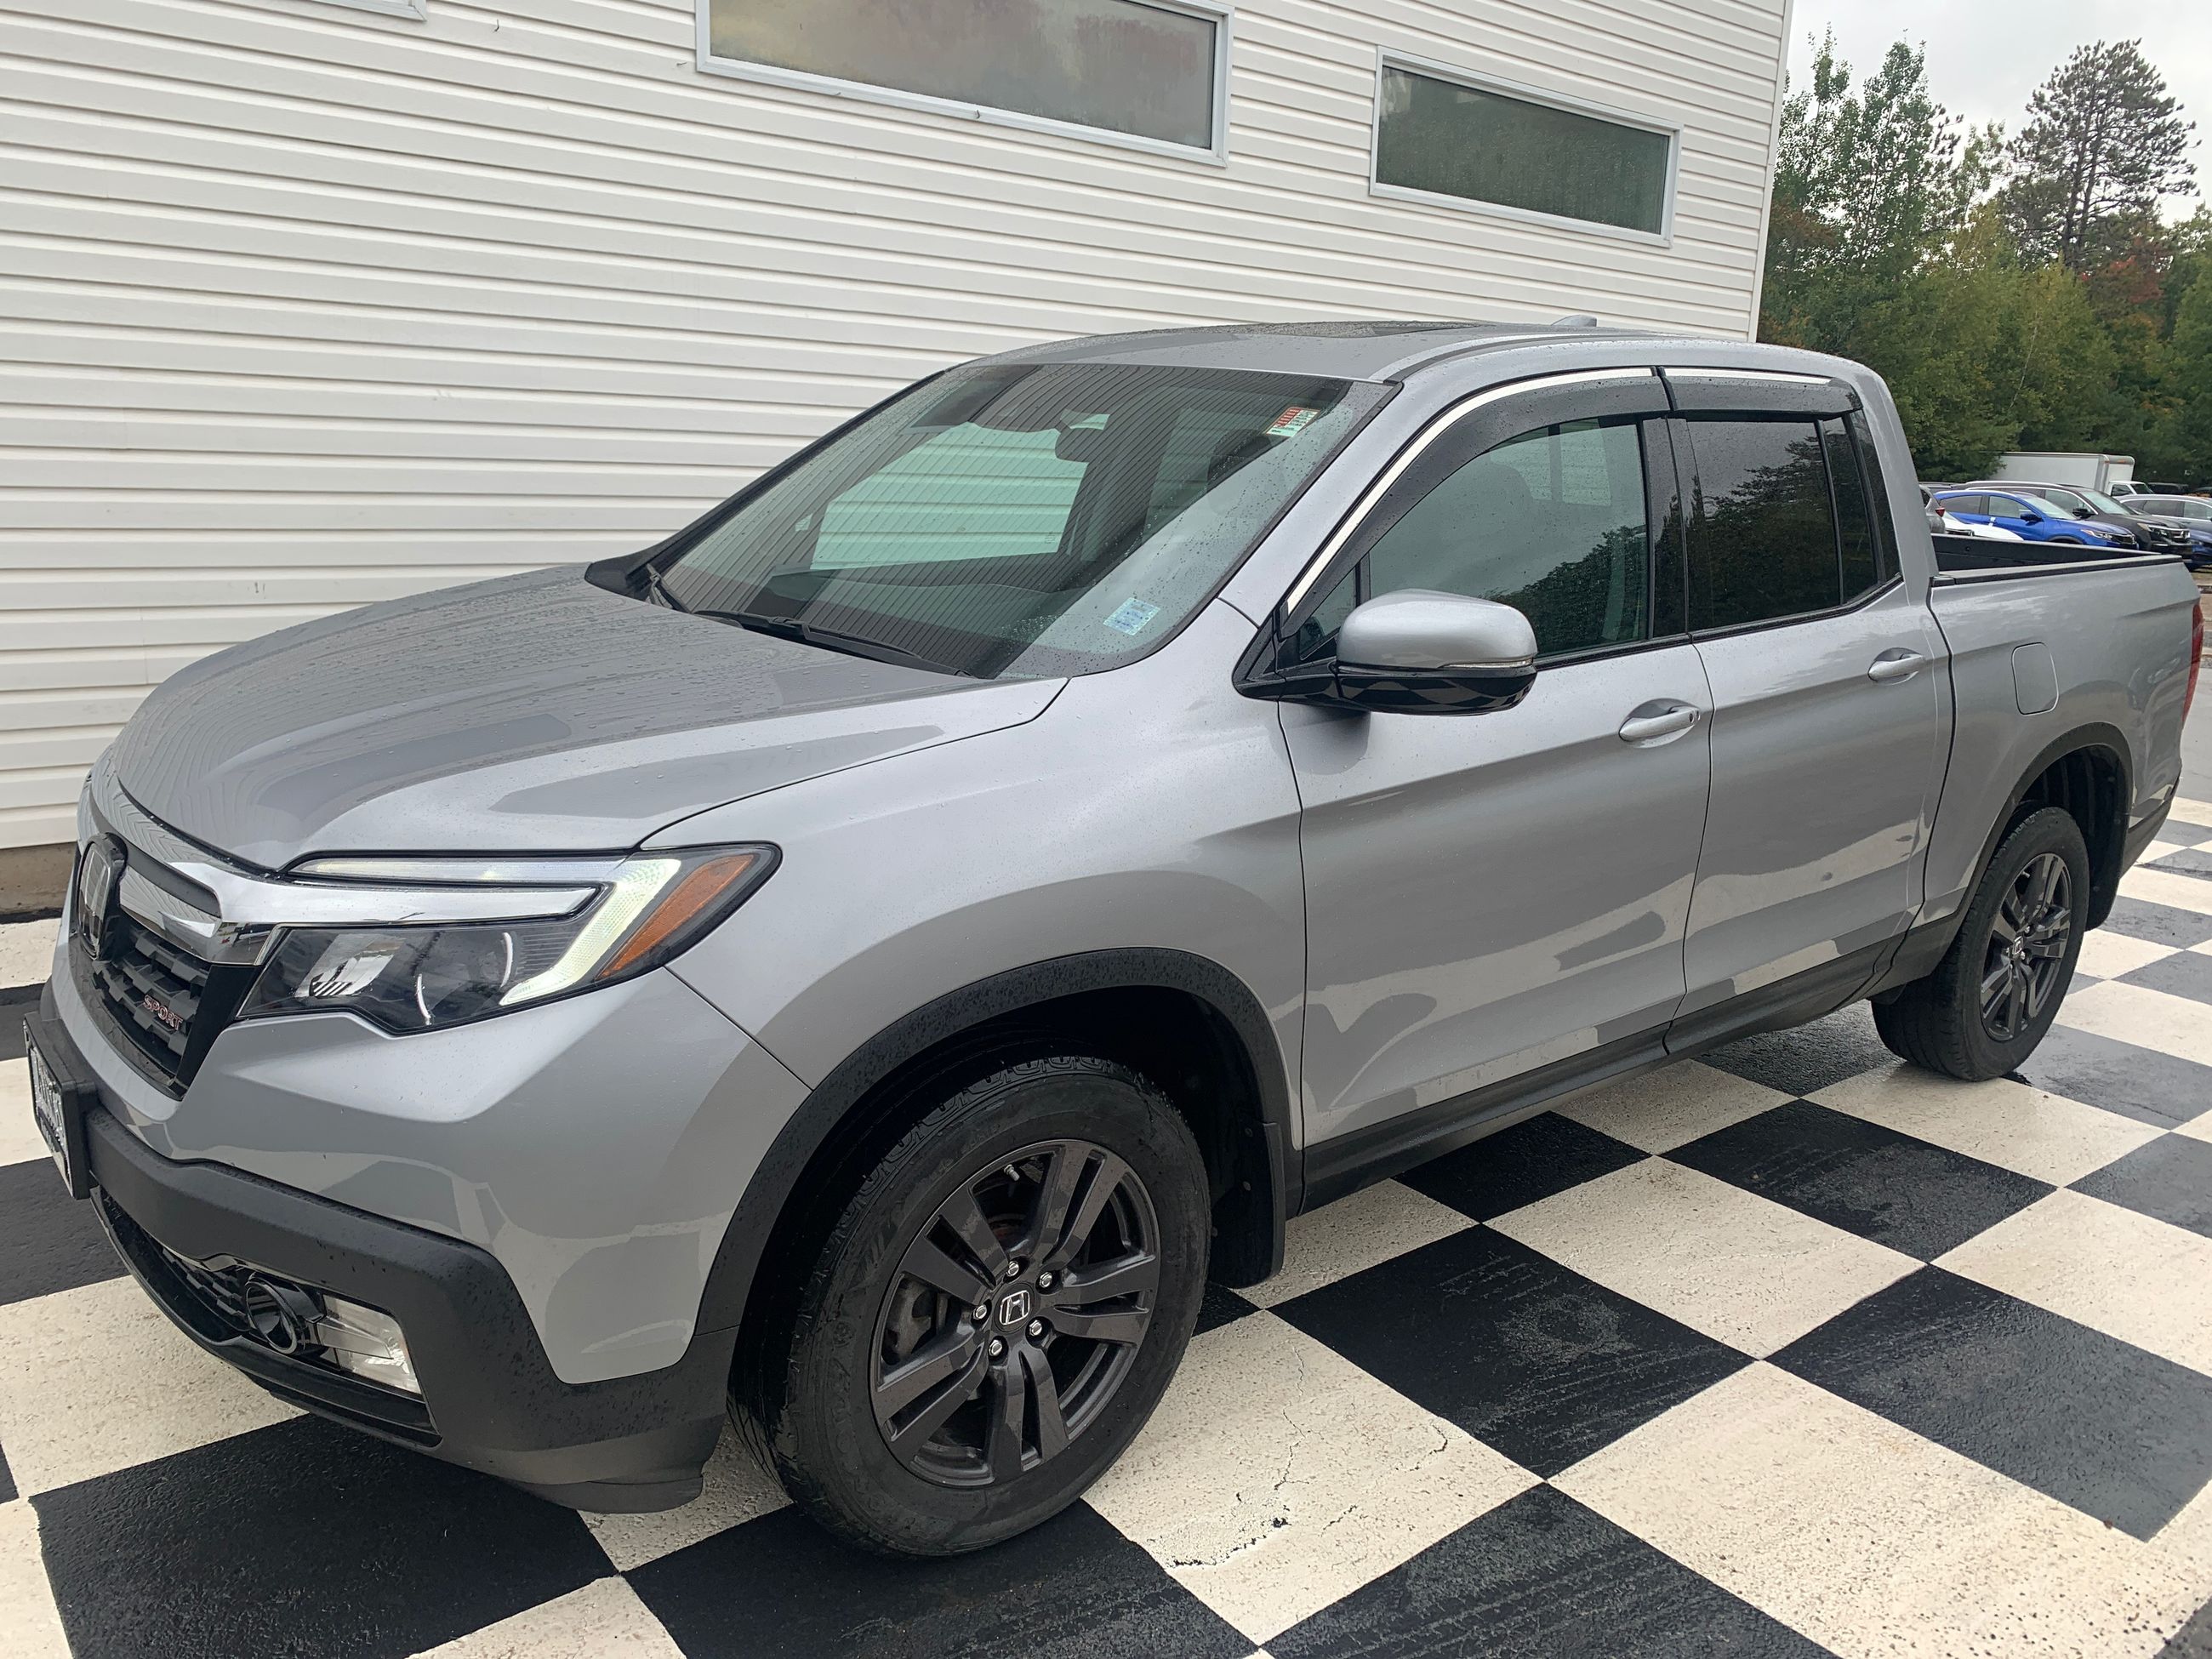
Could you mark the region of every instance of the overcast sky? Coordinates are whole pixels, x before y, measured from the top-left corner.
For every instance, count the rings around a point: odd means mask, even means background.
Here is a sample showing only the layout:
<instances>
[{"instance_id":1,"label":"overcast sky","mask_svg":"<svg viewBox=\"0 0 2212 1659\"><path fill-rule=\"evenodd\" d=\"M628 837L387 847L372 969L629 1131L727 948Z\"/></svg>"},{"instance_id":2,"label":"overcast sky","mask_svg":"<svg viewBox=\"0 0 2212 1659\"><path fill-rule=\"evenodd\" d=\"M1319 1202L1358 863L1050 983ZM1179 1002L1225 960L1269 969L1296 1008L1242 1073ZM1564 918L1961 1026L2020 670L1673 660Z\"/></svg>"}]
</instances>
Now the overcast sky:
<instances>
[{"instance_id":1,"label":"overcast sky","mask_svg":"<svg viewBox=\"0 0 2212 1659\"><path fill-rule=\"evenodd\" d=\"M2136 38L2199 126L2195 155L2201 192L2212 188L2212 20L2211 0L1795 0L1791 74L1793 86L1803 86L1809 76L1814 39L1832 27L1841 54L1861 75L1874 68L1892 41L1904 37L1927 45L1933 95L1974 125L2001 119L2009 132L2019 130L2028 96L2078 44Z\"/></svg>"}]
</instances>

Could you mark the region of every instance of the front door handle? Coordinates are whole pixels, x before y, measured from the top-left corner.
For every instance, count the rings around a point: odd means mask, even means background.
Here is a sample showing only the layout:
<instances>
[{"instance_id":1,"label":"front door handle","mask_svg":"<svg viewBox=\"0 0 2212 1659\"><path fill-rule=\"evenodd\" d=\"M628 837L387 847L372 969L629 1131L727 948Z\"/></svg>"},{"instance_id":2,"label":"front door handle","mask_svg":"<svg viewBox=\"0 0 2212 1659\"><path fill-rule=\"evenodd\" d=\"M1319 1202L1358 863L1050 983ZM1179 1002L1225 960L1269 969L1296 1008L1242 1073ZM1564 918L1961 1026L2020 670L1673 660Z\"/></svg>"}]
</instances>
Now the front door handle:
<instances>
[{"instance_id":1,"label":"front door handle","mask_svg":"<svg viewBox=\"0 0 2212 1659\"><path fill-rule=\"evenodd\" d=\"M1877 683L1887 684L1906 681L1916 676L1927 659L1922 653L1905 648L1894 648L1882 652L1867 672L1868 678Z\"/></svg>"},{"instance_id":2,"label":"front door handle","mask_svg":"<svg viewBox=\"0 0 2212 1659\"><path fill-rule=\"evenodd\" d=\"M1618 729L1621 740L1635 745L1653 745L1670 739L1692 730L1699 717L1699 712L1694 706L1676 702L1658 702L1644 704L1633 712Z\"/></svg>"}]
</instances>

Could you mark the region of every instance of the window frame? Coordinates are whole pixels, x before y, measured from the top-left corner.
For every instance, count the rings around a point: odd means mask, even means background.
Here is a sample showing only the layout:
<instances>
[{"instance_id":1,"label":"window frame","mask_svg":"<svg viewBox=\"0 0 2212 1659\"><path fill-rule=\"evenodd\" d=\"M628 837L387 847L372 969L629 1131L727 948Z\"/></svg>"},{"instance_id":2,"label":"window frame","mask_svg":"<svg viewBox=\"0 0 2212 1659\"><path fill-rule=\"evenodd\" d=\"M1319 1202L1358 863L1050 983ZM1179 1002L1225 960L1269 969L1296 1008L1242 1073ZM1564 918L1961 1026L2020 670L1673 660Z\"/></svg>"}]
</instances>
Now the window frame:
<instances>
[{"instance_id":1,"label":"window frame","mask_svg":"<svg viewBox=\"0 0 2212 1659\"><path fill-rule=\"evenodd\" d=\"M1630 110L1378 46L1370 104L1368 182L1370 197L1465 212L1516 223L1565 230L1650 246L1671 248L1674 244L1685 126L1664 116ZM1669 144L1659 229L1656 233L1389 183L1379 178L1383 77L1392 70L1664 137Z\"/></svg>"},{"instance_id":2,"label":"window frame","mask_svg":"<svg viewBox=\"0 0 2212 1659\"><path fill-rule=\"evenodd\" d=\"M1212 24L1215 31L1212 85L1210 143L1193 146L1097 126L826 75L716 56L711 49L711 9L715 0L694 0L696 68L702 74L928 113L954 116L984 125L1086 141L1181 160L1225 167L1227 160L1230 69L1234 15L1233 0L1118 0L1122 3L1197 17Z\"/></svg>"}]
</instances>

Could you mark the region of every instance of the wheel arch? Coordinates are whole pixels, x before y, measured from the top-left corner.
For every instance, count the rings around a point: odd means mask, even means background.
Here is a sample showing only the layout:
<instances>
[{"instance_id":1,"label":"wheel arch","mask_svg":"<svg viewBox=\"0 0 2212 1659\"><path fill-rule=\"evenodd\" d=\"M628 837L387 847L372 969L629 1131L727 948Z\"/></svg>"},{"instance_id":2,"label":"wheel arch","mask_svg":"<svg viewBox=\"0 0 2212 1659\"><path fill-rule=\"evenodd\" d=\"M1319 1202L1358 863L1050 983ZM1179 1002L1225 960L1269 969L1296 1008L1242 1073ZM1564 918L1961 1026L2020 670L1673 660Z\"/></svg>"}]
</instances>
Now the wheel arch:
<instances>
[{"instance_id":1,"label":"wheel arch","mask_svg":"<svg viewBox=\"0 0 2212 1659\"><path fill-rule=\"evenodd\" d=\"M869 1038L830 1072L779 1133L738 1204L710 1269L698 1320L702 1332L739 1327L738 1366L781 1351L775 1328L790 1297L765 1291L763 1267L801 1254L835 1223L834 1195L852 1182L914 1117L909 1105L916 1091L1016 1051L1085 1040L1148 1074L1191 1119L1206 1158L1214 1200L1214 1276L1238 1284L1257 1282L1280 1266L1285 1221L1299 1200L1291 1085L1273 1027L1255 994L1230 970L1200 955L1165 949L1128 948L1073 954L998 974L930 1001ZM1170 1054L1188 1063L1174 1076L1157 1075ZM788 1291L803 1274L793 1271L775 1281ZM1191 1040L1204 1039L1202 1051L1185 1053Z\"/></svg>"}]
</instances>

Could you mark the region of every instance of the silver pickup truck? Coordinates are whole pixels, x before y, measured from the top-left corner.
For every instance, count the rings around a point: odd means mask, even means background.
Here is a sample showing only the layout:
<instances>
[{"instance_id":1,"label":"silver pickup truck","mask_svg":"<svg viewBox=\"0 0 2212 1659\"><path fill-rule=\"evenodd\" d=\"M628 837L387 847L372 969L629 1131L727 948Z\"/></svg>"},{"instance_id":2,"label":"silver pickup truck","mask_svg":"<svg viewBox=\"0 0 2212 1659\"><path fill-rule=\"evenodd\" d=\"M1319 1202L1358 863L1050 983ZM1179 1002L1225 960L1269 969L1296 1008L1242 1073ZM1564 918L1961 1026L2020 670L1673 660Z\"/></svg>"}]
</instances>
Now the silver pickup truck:
<instances>
[{"instance_id":1,"label":"silver pickup truck","mask_svg":"<svg viewBox=\"0 0 2212 1659\"><path fill-rule=\"evenodd\" d=\"M1711 339L1459 325L1325 324L1136 334L1021 350L929 378L840 428L653 550L375 605L240 646L177 673L143 705L89 780L63 939L30 1037L34 1103L62 1169L152 1297L194 1339L288 1401L583 1508L655 1509L692 1497L728 1406L801 1504L846 1537L887 1552L950 1553L1010 1536L1071 1502L1124 1449L1169 1383L1212 1276L1249 1285L1279 1267L1286 1218L1496 1130L1569 1091L1870 998L1883 1039L1911 1062L1970 1079L2012 1069L2051 1024L2080 947L2172 798L2203 618L2177 559L1930 541L1899 422L1880 380L1850 362Z\"/></svg>"}]
</instances>

